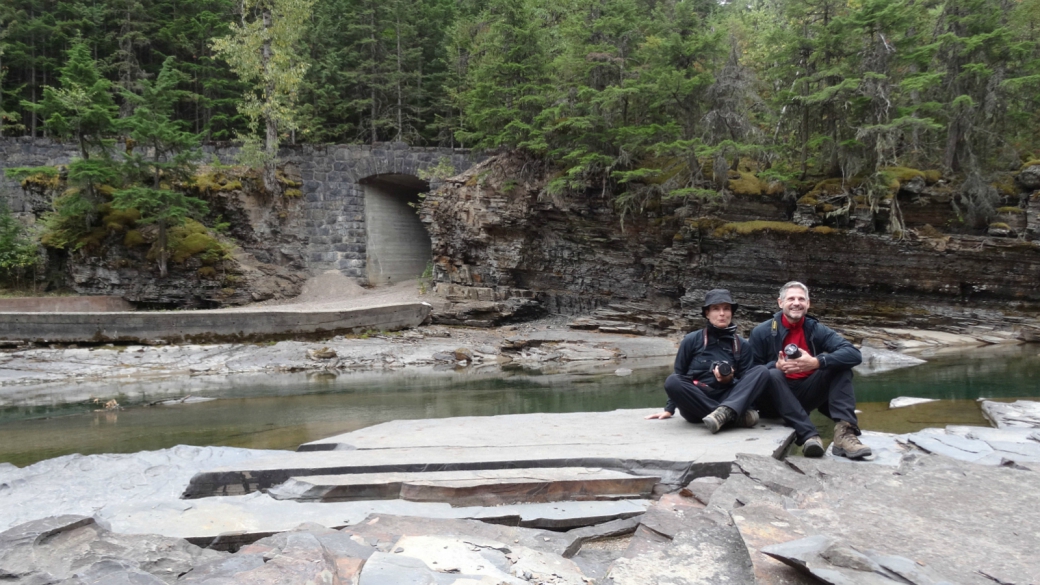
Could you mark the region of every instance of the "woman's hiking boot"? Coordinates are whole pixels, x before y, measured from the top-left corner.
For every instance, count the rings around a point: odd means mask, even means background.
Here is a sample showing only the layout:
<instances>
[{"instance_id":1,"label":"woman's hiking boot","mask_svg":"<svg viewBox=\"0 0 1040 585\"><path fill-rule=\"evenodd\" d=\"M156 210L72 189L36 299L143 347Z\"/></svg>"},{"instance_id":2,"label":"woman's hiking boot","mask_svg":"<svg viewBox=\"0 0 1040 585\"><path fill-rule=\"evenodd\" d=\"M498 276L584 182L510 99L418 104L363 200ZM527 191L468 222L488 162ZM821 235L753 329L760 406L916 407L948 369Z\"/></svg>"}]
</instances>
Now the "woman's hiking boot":
<instances>
[{"instance_id":1,"label":"woman's hiking boot","mask_svg":"<svg viewBox=\"0 0 1040 585\"><path fill-rule=\"evenodd\" d=\"M730 408L726 406L720 406L711 413L703 418L702 421L705 424L712 434L719 432L724 425L736 418L736 413Z\"/></svg>"},{"instance_id":2,"label":"woman's hiking boot","mask_svg":"<svg viewBox=\"0 0 1040 585\"><path fill-rule=\"evenodd\" d=\"M745 428L752 428L759 422L759 414L757 410L752 409L748 409L743 415L738 418L738 425Z\"/></svg>"},{"instance_id":3,"label":"woman's hiking boot","mask_svg":"<svg viewBox=\"0 0 1040 585\"><path fill-rule=\"evenodd\" d=\"M872 450L858 439L859 429L847 421L839 421L835 427L832 451L835 456L843 456L852 459L856 459L872 455Z\"/></svg>"},{"instance_id":4,"label":"woman's hiking boot","mask_svg":"<svg viewBox=\"0 0 1040 585\"><path fill-rule=\"evenodd\" d=\"M803 443L802 448L803 456L810 458L818 458L823 456L824 452L824 448L820 436L816 435L809 438Z\"/></svg>"}]
</instances>

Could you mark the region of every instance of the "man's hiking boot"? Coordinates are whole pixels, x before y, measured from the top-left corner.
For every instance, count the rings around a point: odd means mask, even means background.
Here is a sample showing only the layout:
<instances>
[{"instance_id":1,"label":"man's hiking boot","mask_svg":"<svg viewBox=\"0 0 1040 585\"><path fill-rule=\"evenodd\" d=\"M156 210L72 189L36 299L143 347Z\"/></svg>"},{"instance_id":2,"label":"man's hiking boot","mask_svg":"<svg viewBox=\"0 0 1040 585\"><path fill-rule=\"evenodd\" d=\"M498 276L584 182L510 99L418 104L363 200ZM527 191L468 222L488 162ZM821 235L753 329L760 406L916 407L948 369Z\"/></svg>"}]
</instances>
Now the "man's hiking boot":
<instances>
[{"instance_id":1,"label":"man's hiking boot","mask_svg":"<svg viewBox=\"0 0 1040 585\"><path fill-rule=\"evenodd\" d=\"M737 422L739 426L746 428L752 428L759 422L759 414L757 410L752 409L748 409L743 415L738 418Z\"/></svg>"},{"instance_id":2,"label":"man's hiking boot","mask_svg":"<svg viewBox=\"0 0 1040 585\"><path fill-rule=\"evenodd\" d=\"M736 418L736 414L731 408L724 406L720 406L701 420L713 434L717 433L724 425Z\"/></svg>"},{"instance_id":3,"label":"man's hiking boot","mask_svg":"<svg viewBox=\"0 0 1040 585\"><path fill-rule=\"evenodd\" d=\"M824 448L820 436L816 435L807 439L802 446L803 456L810 458L818 458L823 456L824 452Z\"/></svg>"},{"instance_id":4,"label":"man's hiking boot","mask_svg":"<svg viewBox=\"0 0 1040 585\"><path fill-rule=\"evenodd\" d=\"M846 421L839 421L835 426L832 450L835 456L843 456L852 459L856 459L872 455L871 449L860 441L857 437L859 430L853 425Z\"/></svg>"}]
</instances>

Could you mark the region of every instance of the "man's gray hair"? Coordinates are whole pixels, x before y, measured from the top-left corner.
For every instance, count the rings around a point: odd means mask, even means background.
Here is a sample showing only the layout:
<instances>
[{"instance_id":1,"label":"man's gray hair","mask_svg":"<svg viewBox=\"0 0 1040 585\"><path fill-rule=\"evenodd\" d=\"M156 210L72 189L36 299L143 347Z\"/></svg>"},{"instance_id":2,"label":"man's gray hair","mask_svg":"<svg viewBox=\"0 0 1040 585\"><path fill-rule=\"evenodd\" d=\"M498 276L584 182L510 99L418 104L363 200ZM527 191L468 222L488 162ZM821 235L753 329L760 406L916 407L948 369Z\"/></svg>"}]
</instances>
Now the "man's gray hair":
<instances>
[{"instance_id":1,"label":"man's gray hair","mask_svg":"<svg viewBox=\"0 0 1040 585\"><path fill-rule=\"evenodd\" d=\"M780 289L779 295L778 299L783 299L788 289L793 288L799 288L803 290L807 299L809 298L809 291L808 287L804 284L798 281L790 281L783 285Z\"/></svg>"}]
</instances>

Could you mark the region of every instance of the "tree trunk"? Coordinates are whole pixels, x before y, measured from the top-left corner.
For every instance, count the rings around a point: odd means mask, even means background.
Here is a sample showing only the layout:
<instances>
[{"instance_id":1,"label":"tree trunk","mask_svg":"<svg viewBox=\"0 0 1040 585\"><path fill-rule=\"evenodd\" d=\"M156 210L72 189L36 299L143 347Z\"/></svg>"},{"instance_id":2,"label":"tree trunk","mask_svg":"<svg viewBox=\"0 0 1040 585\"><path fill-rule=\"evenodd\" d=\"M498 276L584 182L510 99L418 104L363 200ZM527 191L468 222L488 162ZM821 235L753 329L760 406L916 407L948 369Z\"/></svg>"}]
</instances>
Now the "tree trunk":
<instances>
[{"instance_id":1,"label":"tree trunk","mask_svg":"<svg viewBox=\"0 0 1040 585\"><path fill-rule=\"evenodd\" d=\"M371 143L374 145L377 141L377 123L376 116L377 112L376 101L376 90L375 86L377 75L376 52L375 21L375 8L373 7L370 13L370 53L372 64L370 87L370 96L371 100L370 107L370 115Z\"/></svg>"},{"instance_id":2,"label":"tree trunk","mask_svg":"<svg viewBox=\"0 0 1040 585\"><path fill-rule=\"evenodd\" d=\"M167 233L165 220L160 219L158 223L159 228L158 239L159 251L158 260L158 264L160 271L160 278L165 278L168 276L167 261Z\"/></svg>"},{"instance_id":3,"label":"tree trunk","mask_svg":"<svg viewBox=\"0 0 1040 585\"><path fill-rule=\"evenodd\" d=\"M266 129L265 142L266 155L264 160L263 177L265 189L270 193L276 193L278 186L276 178L276 172L278 141L278 128L273 112L267 111L264 116ZM272 56L271 41L268 37L263 44L262 53L262 64L267 82L265 90L267 95L267 100L271 100L275 94L274 80L270 70ZM270 30L272 26L272 16L270 10L264 10L263 15L263 22L265 30Z\"/></svg>"},{"instance_id":4,"label":"tree trunk","mask_svg":"<svg viewBox=\"0 0 1040 585\"><path fill-rule=\"evenodd\" d=\"M397 101L397 134L396 141L403 141L403 103L401 79L402 77L402 54L400 24L400 16L398 13L396 21L397 60L397 77L396 81Z\"/></svg>"}]
</instances>

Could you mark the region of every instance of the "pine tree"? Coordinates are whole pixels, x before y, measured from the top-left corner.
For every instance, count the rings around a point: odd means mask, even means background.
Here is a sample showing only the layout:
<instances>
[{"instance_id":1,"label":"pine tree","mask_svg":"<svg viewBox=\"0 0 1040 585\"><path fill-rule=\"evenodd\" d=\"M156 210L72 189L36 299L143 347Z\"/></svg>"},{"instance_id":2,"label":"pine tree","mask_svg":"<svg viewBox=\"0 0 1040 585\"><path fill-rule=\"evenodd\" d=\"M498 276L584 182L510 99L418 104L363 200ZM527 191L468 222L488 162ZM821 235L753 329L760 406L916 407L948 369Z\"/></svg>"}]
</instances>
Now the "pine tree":
<instances>
[{"instance_id":1,"label":"pine tree","mask_svg":"<svg viewBox=\"0 0 1040 585\"><path fill-rule=\"evenodd\" d=\"M545 148L542 136L535 124L535 118L543 109L549 80L546 69L548 59L542 30L530 4L522 0L489 0L487 6L470 27L460 27L454 42L459 47L465 47L466 53L459 57L468 61L464 85L457 97L463 119L456 136L466 145L479 148L494 148L504 146L540 151Z\"/></svg>"},{"instance_id":2,"label":"pine tree","mask_svg":"<svg viewBox=\"0 0 1040 585\"><path fill-rule=\"evenodd\" d=\"M73 139L79 147L79 158L72 160L68 166L67 181L71 188L54 202L54 213L44 220L53 236L49 240L54 247L61 248L76 242L80 235L89 231L94 223L101 197L100 187L118 182L118 170L110 155L114 141L112 137L117 130L117 109L111 95L112 83L101 76L85 42L78 38L66 55L66 63L61 69L60 87L45 87L40 104L23 103L27 107L43 116L45 128L61 139Z\"/></svg>"},{"instance_id":3,"label":"pine tree","mask_svg":"<svg viewBox=\"0 0 1040 585\"><path fill-rule=\"evenodd\" d=\"M168 57L154 82L140 80L140 95L124 90L124 98L133 104L133 114L124 121L130 137L138 146L146 148L150 155L146 157L135 152L128 155L128 176L141 179L142 184L119 190L113 194L112 207L119 209L136 209L140 214L140 223L154 223L158 224L157 255L161 278L167 276L167 228L179 225L189 216L205 214L209 207L203 200L189 196L172 188L173 181L186 179L194 169L193 161L198 159L199 136L184 130L183 123L172 119L176 103L190 95L176 88L188 78L174 68L174 58Z\"/></svg>"}]
</instances>

